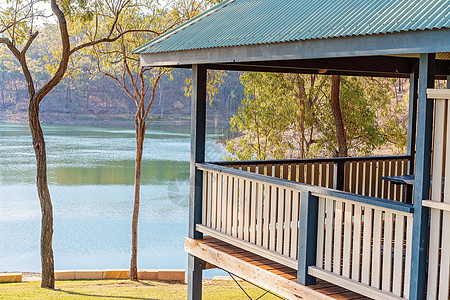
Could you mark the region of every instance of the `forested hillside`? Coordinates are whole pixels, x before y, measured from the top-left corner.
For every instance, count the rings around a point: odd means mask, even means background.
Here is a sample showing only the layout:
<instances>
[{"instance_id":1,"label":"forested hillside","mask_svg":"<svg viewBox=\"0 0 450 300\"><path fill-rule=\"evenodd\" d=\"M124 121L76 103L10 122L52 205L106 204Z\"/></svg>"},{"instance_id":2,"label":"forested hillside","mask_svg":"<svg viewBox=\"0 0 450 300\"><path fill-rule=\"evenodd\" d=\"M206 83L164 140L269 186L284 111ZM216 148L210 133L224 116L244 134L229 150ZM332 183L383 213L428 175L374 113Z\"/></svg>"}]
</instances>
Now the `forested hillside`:
<instances>
[{"instance_id":1,"label":"forested hillside","mask_svg":"<svg viewBox=\"0 0 450 300\"><path fill-rule=\"evenodd\" d=\"M115 81L101 74L91 74L93 61L86 56L71 63L69 74L50 93L41 106L41 118L44 124L62 124L132 126L135 112L135 104ZM27 123L27 117L28 100L26 83L18 64L5 47L0 47L0 120L11 122ZM163 120L179 121L190 117L190 98L185 95L189 84L186 80L190 77L190 70L180 69L175 69L161 78L150 114L154 117L159 117ZM221 83L208 110L210 120L227 124L245 96L243 86L239 80L239 73L230 72L223 74ZM59 38L55 25L45 25L29 52L29 59L32 72L40 79L34 84L38 85L48 79L52 71L49 66L53 60L44 49L51 47L50 41Z\"/></svg>"}]
</instances>

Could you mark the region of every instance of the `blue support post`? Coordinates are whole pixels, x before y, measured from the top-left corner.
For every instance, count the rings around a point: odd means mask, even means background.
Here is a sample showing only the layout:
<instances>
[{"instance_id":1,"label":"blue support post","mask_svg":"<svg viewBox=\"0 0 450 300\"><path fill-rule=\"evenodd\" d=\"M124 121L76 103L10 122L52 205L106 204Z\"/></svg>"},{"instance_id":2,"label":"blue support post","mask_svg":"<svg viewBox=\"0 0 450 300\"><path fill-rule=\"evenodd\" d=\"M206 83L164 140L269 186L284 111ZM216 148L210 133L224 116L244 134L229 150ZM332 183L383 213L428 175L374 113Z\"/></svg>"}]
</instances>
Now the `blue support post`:
<instances>
[{"instance_id":1,"label":"blue support post","mask_svg":"<svg viewBox=\"0 0 450 300\"><path fill-rule=\"evenodd\" d=\"M408 174L414 174L415 149L416 145L417 106L418 88L418 70L414 70L414 72L410 74L410 80L409 103L408 124L407 147L407 155L411 157L408 165Z\"/></svg>"},{"instance_id":2,"label":"blue support post","mask_svg":"<svg viewBox=\"0 0 450 300\"><path fill-rule=\"evenodd\" d=\"M424 299L426 286L426 266L428 235L428 225L429 209L422 206L422 200L429 199L431 162L433 108L435 103L427 98L426 89L434 87L435 67L435 54L421 54L419 64L418 112L416 152L415 175L414 209L413 222L413 230L411 264L410 300Z\"/></svg>"},{"instance_id":3,"label":"blue support post","mask_svg":"<svg viewBox=\"0 0 450 300\"><path fill-rule=\"evenodd\" d=\"M312 196L310 191L302 191L300 199L300 213L299 236L298 261L297 282L303 285L314 285L316 282L316 278L309 275L308 272L308 267L316 265L317 234L318 212L318 197Z\"/></svg>"},{"instance_id":4,"label":"blue support post","mask_svg":"<svg viewBox=\"0 0 450 300\"><path fill-rule=\"evenodd\" d=\"M193 65L192 70L192 88L191 111L191 146L190 169L190 187L189 210L189 238L198 239L204 238L202 234L196 230L196 225L201 223L202 219L202 172L196 168L196 163L203 163L205 160L205 136L206 114L206 96L207 70L205 66L199 65ZM188 259L188 300L195 300L201 299L202 295L202 271L205 265L203 261L189 254Z\"/></svg>"}]
</instances>

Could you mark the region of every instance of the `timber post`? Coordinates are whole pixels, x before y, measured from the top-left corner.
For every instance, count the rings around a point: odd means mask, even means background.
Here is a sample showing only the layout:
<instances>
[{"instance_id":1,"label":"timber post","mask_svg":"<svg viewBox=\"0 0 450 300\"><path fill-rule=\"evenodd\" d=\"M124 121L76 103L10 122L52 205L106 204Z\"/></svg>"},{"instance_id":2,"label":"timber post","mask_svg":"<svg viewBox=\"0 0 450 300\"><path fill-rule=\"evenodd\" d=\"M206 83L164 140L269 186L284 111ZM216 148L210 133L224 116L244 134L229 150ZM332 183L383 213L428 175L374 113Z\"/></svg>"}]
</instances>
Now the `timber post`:
<instances>
[{"instance_id":1,"label":"timber post","mask_svg":"<svg viewBox=\"0 0 450 300\"><path fill-rule=\"evenodd\" d=\"M317 236L318 214L318 197L311 195L311 192L307 191L302 191L300 197L300 211L299 215L300 225L299 223L298 257L297 282L303 285L314 285L316 282L316 278L308 274L308 267L316 265Z\"/></svg>"},{"instance_id":2,"label":"timber post","mask_svg":"<svg viewBox=\"0 0 450 300\"><path fill-rule=\"evenodd\" d=\"M333 174L333 189L343 191L344 189L344 183L345 165L345 161L343 160L338 160L338 161L334 163Z\"/></svg>"},{"instance_id":3,"label":"timber post","mask_svg":"<svg viewBox=\"0 0 450 300\"><path fill-rule=\"evenodd\" d=\"M429 53L427 54L420 54L419 69L418 108L417 136L416 149L415 178L413 228L411 267L410 300L425 299L426 279L426 267L428 236L428 226L429 208L422 206L422 200L429 199L431 162L432 134L433 110L434 102L427 98L426 88L434 88L435 72L435 53Z\"/></svg>"},{"instance_id":4,"label":"timber post","mask_svg":"<svg viewBox=\"0 0 450 300\"><path fill-rule=\"evenodd\" d=\"M417 108L418 86L418 71L416 68L410 75L409 105L408 120L407 148L407 155L410 156L408 167L408 174L413 175L414 173L415 152L416 140L416 134L417 112Z\"/></svg>"},{"instance_id":5,"label":"timber post","mask_svg":"<svg viewBox=\"0 0 450 300\"><path fill-rule=\"evenodd\" d=\"M201 65L192 65L192 87L191 110L191 144L190 167L190 186L189 209L189 237L195 239L202 239L204 235L196 230L196 225L201 224L202 218L202 171L196 168L196 163L201 163L205 162L205 137L206 115L206 96L207 70L205 66ZM188 255L188 299L193 300L201 299L202 295L202 271L204 268L204 262L195 256Z\"/></svg>"}]
</instances>

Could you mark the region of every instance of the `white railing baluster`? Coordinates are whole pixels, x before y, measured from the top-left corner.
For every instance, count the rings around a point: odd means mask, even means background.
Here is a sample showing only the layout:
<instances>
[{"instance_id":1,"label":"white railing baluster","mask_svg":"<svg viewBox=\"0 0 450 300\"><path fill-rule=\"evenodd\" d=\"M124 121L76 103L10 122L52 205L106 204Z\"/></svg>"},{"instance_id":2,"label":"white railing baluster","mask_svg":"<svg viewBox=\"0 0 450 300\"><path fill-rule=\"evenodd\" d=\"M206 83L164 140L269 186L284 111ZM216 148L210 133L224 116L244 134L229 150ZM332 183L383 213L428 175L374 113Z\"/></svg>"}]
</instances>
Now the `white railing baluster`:
<instances>
[{"instance_id":1,"label":"white railing baluster","mask_svg":"<svg viewBox=\"0 0 450 300\"><path fill-rule=\"evenodd\" d=\"M291 245L291 252L290 257L296 259L297 259L298 253L298 246L299 224L299 209L300 195L298 190L293 190L292 195L292 224Z\"/></svg>"},{"instance_id":2,"label":"white railing baluster","mask_svg":"<svg viewBox=\"0 0 450 300\"><path fill-rule=\"evenodd\" d=\"M244 221L244 239L245 241L249 241L250 227L250 223L251 203L251 198L250 200L251 194L251 184L250 180L246 180L245 182L244 203L244 217L243 215Z\"/></svg>"},{"instance_id":3,"label":"white railing baluster","mask_svg":"<svg viewBox=\"0 0 450 300\"><path fill-rule=\"evenodd\" d=\"M238 237L238 217L239 197L239 180L237 177L233 177L233 199L232 218L232 234L234 237Z\"/></svg>"},{"instance_id":4,"label":"white railing baluster","mask_svg":"<svg viewBox=\"0 0 450 300\"><path fill-rule=\"evenodd\" d=\"M371 259L371 255L372 223L372 217L373 209L369 207L365 207L364 211L363 220L363 242L362 263L361 282L367 285L371 284L370 283L370 273Z\"/></svg>"},{"instance_id":5,"label":"white railing baluster","mask_svg":"<svg viewBox=\"0 0 450 300\"><path fill-rule=\"evenodd\" d=\"M280 253L283 253L283 245L284 219L285 189L284 189L280 187L278 190L278 199L277 212L278 210L277 219L277 227L276 231L277 231L276 251Z\"/></svg>"},{"instance_id":6,"label":"white railing baluster","mask_svg":"<svg viewBox=\"0 0 450 300\"><path fill-rule=\"evenodd\" d=\"M372 262L372 273L371 286L375 287L378 289L380 288L381 268L381 250L382 228L382 210L374 210L373 233L373 239Z\"/></svg>"},{"instance_id":7,"label":"white railing baluster","mask_svg":"<svg viewBox=\"0 0 450 300\"><path fill-rule=\"evenodd\" d=\"M362 225L362 209L361 205L357 204L355 206L354 219L353 242L352 268L352 272L351 279L360 282L360 270L359 266L361 265L361 247Z\"/></svg>"},{"instance_id":8,"label":"white railing baluster","mask_svg":"<svg viewBox=\"0 0 450 300\"><path fill-rule=\"evenodd\" d=\"M396 295L401 296L402 287L403 259L403 245L404 239L403 241L404 233L404 216L396 213L395 220L395 231L394 254L393 277L393 293Z\"/></svg>"},{"instance_id":9,"label":"white railing baluster","mask_svg":"<svg viewBox=\"0 0 450 300\"><path fill-rule=\"evenodd\" d=\"M326 199L326 210L325 233L325 262L324 269L328 271L332 271L332 260L333 238L334 215L334 201L330 199Z\"/></svg>"},{"instance_id":10,"label":"white railing baluster","mask_svg":"<svg viewBox=\"0 0 450 300\"><path fill-rule=\"evenodd\" d=\"M385 215L384 239L383 246L383 271L382 286L382 290L389 292L391 291L391 285L392 263L392 253L393 247L392 249L393 229L393 214L390 212L386 212Z\"/></svg>"},{"instance_id":11,"label":"white railing baluster","mask_svg":"<svg viewBox=\"0 0 450 300\"><path fill-rule=\"evenodd\" d=\"M263 221L264 201L264 184L262 183L258 183L257 190L258 196L256 200L257 210L256 232L256 244L260 246L262 246L263 234Z\"/></svg>"},{"instance_id":12,"label":"white railing baluster","mask_svg":"<svg viewBox=\"0 0 450 300\"><path fill-rule=\"evenodd\" d=\"M318 210L318 217L317 236L316 265L320 268L324 268L324 258L325 234L325 218L326 200L323 198L319 197Z\"/></svg>"},{"instance_id":13,"label":"white railing baluster","mask_svg":"<svg viewBox=\"0 0 450 300\"><path fill-rule=\"evenodd\" d=\"M291 236L291 228L296 225L294 224L293 223L291 227L292 213L292 205L291 201L292 191L286 188L285 193L285 199L284 220L284 233L283 238L284 236L283 242L284 246L283 250L283 254L287 256L290 256Z\"/></svg>"},{"instance_id":14,"label":"white railing baluster","mask_svg":"<svg viewBox=\"0 0 450 300\"><path fill-rule=\"evenodd\" d=\"M251 210L250 215L250 242L254 244L255 244L256 238L256 218L257 208L258 186L259 184L255 182L251 182L251 202L250 206Z\"/></svg>"},{"instance_id":15,"label":"white railing baluster","mask_svg":"<svg viewBox=\"0 0 450 300\"><path fill-rule=\"evenodd\" d=\"M238 238L240 239L244 239L244 221L245 207L244 196L245 198L244 191L244 180L243 178L239 178L239 194L238 213Z\"/></svg>"},{"instance_id":16,"label":"white railing baluster","mask_svg":"<svg viewBox=\"0 0 450 300\"><path fill-rule=\"evenodd\" d=\"M334 201L335 205L335 212L334 231L334 235L333 242L334 240L333 261L333 272L337 274L341 275L341 260L342 240L342 236L343 214L343 205L344 205L342 201L338 200Z\"/></svg>"},{"instance_id":17,"label":"white railing baluster","mask_svg":"<svg viewBox=\"0 0 450 300\"><path fill-rule=\"evenodd\" d=\"M351 249L352 227L352 213L353 205L350 203L345 203L344 227L343 248L343 266L342 275L348 278L350 278L351 256Z\"/></svg>"},{"instance_id":18,"label":"white railing baluster","mask_svg":"<svg viewBox=\"0 0 450 300\"><path fill-rule=\"evenodd\" d=\"M271 206L270 204L271 192L271 188L269 184L265 184L264 193L264 204L263 217L264 215L263 222L263 237L262 235L263 243L263 247L267 249L269 248L269 226L270 210Z\"/></svg>"},{"instance_id":19,"label":"white railing baluster","mask_svg":"<svg viewBox=\"0 0 450 300\"><path fill-rule=\"evenodd\" d=\"M269 249L275 251L276 245L276 227L277 207L277 187L273 186L271 186L271 201L270 216L269 237Z\"/></svg>"},{"instance_id":20,"label":"white railing baluster","mask_svg":"<svg viewBox=\"0 0 450 300\"><path fill-rule=\"evenodd\" d=\"M413 217L411 216L407 216L406 221L407 219L406 241L405 267L404 271L405 275L404 280L404 297L405 299L409 299L410 289L411 267L411 251L412 251L411 247L413 231Z\"/></svg>"}]
</instances>

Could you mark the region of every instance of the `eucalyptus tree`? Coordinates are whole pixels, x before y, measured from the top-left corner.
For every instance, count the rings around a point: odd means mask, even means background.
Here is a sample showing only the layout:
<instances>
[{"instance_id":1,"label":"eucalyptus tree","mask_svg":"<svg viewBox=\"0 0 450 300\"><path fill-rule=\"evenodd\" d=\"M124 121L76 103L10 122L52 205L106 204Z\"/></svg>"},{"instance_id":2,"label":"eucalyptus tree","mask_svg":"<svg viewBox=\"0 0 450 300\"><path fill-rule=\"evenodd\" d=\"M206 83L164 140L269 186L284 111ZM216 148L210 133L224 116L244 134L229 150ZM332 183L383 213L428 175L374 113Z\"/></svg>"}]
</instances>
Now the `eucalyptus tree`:
<instances>
[{"instance_id":1,"label":"eucalyptus tree","mask_svg":"<svg viewBox=\"0 0 450 300\"><path fill-rule=\"evenodd\" d=\"M91 55L96 63L91 71L93 73L100 73L114 80L135 104L136 110L134 119L136 151L135 160L134 193L134 201L132 217L132 235L130 274L130 280L138 281L137 260L137 246L138 242L137 235L140 201L141 167L142 163L144 142L147 127L157 118L153 117L149 118L151 108L154 102L159 81L167 70L157 69L149 67L140 67L139 56L133 54L132 50L140 46L153 37L157 36L173 26L173 22L165 22L166 11L153 6L152 1L140 1L147 9L146 14L141 14L138 8L131 10L122 17L127 21L120 27L120 31L135 30L131 34L124 36L115 44L104 44L98 45L89 50L87 54Z\"/></svg>"},{"instance_id":2,"label":"eucalyptus tree","mask_svg":"<svg viewBox=\"0 0 450 300\"><path fill-rule=\"evenodd\" d=\"M134 119L136 151L135 160L134 195L131 232L132 232L130 272L130 280L138 281L137 253L138 247L138 226L140 203L140 193L141 173L145 135L150 124L158 118L151 116L151 111L160 79L166 74L171 77L170 69L165 69L140 66L139 56L132 51L148 41L164 33L198 14L210 6L214 1L192 1L180 0L168 1L166 7L161 7L152 0L140 0L135 7L122 16L123 23L118 30L122 32L133 31L129 34L122 36L116 44L99 44L85 52L94 58L95 63L91 71L94 74L102 74L114 80L135 104L136 110ZM213 90L215 85L211 85Z\"/></svg>"},{"instance_id":3,"label":"eucalyptus tree","mask_svg":"<svg viewBox=\"0 0 450 300\"><path fill-rule=\"evenodd\" d=\"M41 208L41 232L40 245L42 276L41 287L54 288L54 261L52 244L53 232L53 209L47 179L47 173L46 148L44 134L40 124L39 113L40 105L47 95L64 77L68 68L69 62L80 50L100 44L114 42L133 30L121 30L124 21L122 15L130 9L135 8L135 3L131 0L66 0L62 1L54 0L47 1L37 0L8 0L0 7L0 43L6 46L20 65L28 87L28 118L36 160L36 185ZM48 53L53 63L49 63L49 69L53 71L51 76L42 83L38 85L35 74L32 73L27 54L29 50L39 33L39 26L44 22L57 22L59 31L59 40L52 40L48 47L55 49L53 53ZM109 29L101 32L97 29L101 27ZM69 26L77 30L69 32Z\"/></svg>"},{"instance_id":4,"label":"eucalyptus tree","mask_svg":"<svg viewBox=\"0 0 450 300\"><path fill-rule=\"evenodd\" d=\"M391 79L342 76L308 75L261 73L246 73L241 78L246 94L238 113L230 121L233 130L241 134L239 138L227 142L226 150L231 154L226 158L244 160L273 158L277 159L293 157L305 158L317 156L347 156L349 152L359 155L366 155L389 142L401 149L405 147L406 139L406 119L402 120L402 103L397 104L390 101L394 96Z\"/></svg>"}]
</instances>

